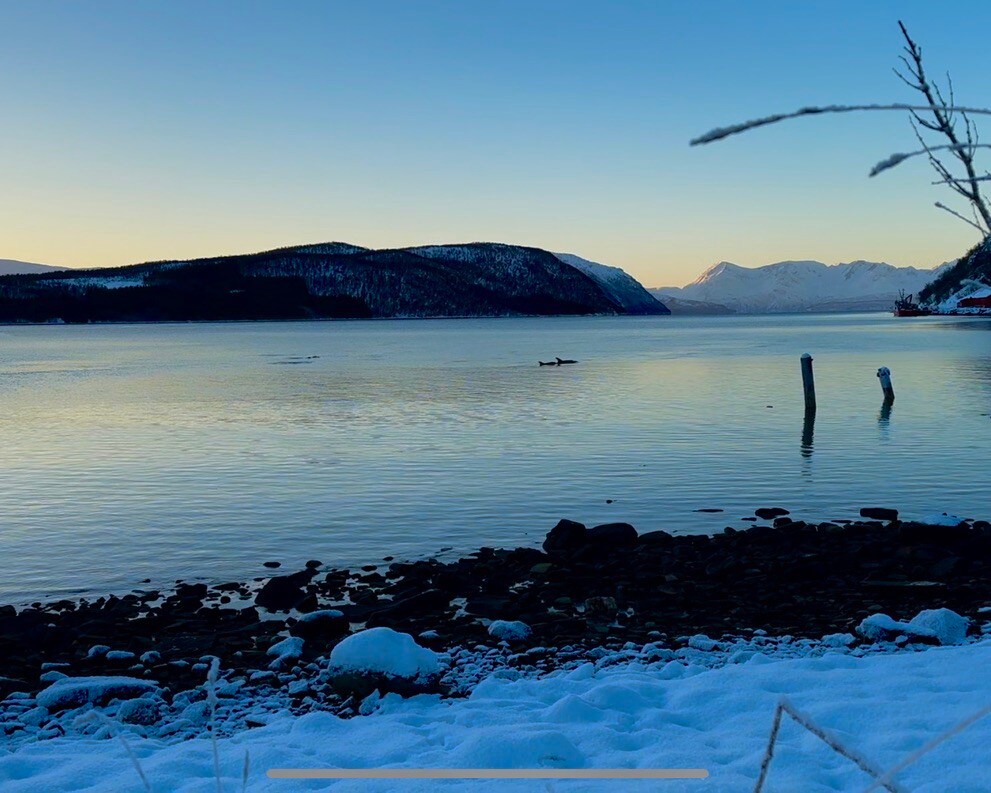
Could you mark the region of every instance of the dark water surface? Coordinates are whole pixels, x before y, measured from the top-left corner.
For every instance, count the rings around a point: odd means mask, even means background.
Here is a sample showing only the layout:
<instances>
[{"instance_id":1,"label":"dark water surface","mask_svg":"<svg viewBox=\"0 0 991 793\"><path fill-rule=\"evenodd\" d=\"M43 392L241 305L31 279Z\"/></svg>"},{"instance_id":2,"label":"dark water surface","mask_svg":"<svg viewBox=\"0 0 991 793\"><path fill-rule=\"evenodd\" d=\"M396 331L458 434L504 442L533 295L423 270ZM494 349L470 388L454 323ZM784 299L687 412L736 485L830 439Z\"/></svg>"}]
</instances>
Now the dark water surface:
<instances>
[{"instance_id":1,"label":"dark water surface","mask_svg":"<svg viewBox=\"0 0 991 793\"><path fill-rule=\"evenodd\" d=\"M25 327L0 327L0 602L127 589L150 577L157 585L182 577L217 581L260 574L268 558L296 566L311 558L342 565L490 545L536 544L560 516L588 522L629 521L642 531L716 532L760 506L779 505L814 519L852 517L862 505L895 506L916 517L948 510L967 516L991 517L987 467L991 433L991 320L967 318L896 319L883 315L689 318L649 317L302 323ZM814 427L804 424L798 356L807 350L814 356L820 406ZM876 368L890 366L898 398L890 414L882 408ZM581 359L575 367L537 367L554 356ZM694 512L699 508L724 508L726 514Z\"/></svg>"}]
</instances>

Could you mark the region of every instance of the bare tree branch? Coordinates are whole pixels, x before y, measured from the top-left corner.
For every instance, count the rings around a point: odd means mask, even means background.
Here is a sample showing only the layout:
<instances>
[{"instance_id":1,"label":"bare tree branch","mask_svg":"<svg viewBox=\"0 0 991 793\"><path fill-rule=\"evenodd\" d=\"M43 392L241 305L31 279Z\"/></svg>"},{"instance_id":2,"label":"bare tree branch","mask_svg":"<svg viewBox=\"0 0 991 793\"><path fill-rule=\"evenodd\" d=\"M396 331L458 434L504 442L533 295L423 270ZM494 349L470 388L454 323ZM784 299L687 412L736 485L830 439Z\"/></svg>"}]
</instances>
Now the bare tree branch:
<instances>
[{"instance_id":1,"label":"bare tree branch","mask_svg":"<svg viewBox=\"0 0 991 793\"><path fill-rule=\"evenodd\" d=\"M781 113L714 129L690 141L692 146L710 143L757 128L804 116L869 111L908 111L921 149L905 153L896 153L876 164L869 174L873 177L914 157L925 155L940 178L939 184L944 184L969 202L979 222L970 224L991 233L991 208L981 192L979 183L989 180L978 175L974 162L977 149L991 147L979 142L978 133L968 114L991 115L991 108L956 106L954 85L947 74L946 93L928 77L923 64L922 49L911 37L905 25L899 20L898 25L905 41L904 54L899 57L904 69L894 68L895 75L910 88L923 96L927 104L902 103L812 106L787 113ZM935 151L946 151L964 170L964 176L955 176L944 161L936 155ZM943 137L949 143L938 145L930 144L920 132L920 128ZM957 115L963 122L963 133L959 135L956 128ZM942 208L970 222L954 211L937 203Z\"/></svg>"},{"instance_id":2,"label":"bare tree branch","mask_svg":"<svg viewBox=\"0 0 991 793\"><path fill-rule=\"evenodd\" d=\"M714 142L749 130L783 121L810 115L832 114L865 111L932 111L933 105L914 105L902 103L890 104L835 105L802 108L793 112L777 114L724 127L716 128L691 140L690 145L700 145ZM954 107L946 109L976 114L991 115L991 109L987 108Z\"/></svg>"},{"instance_id":3,"label":"bare tree branch","mask_svg":"<svg viewBox=\"0 0 991 793\"><path fill-rule=\"evenodd\" d=\"M985 236L986 232L979 224L970 220L954 210L939 202L935 202L934 206L951 214L976 229L981 233L982 237Z\"/></svg>"},{"instance_id":4,"label":"bare tree branch","mask_svg":"<svg viewBox=\"0 0 991 793\"><path fill-rule=\"evenodd\" d=\"M900 164L906 160L923 155L927 155L934 151L947 150L955 152L972 147L966 143L957 143L948 145L928 146L916 151L893 154L878 163L871 169L869 176L873 177ZM973 148L991 148L991 144L976 144ZM973 180L969 177L957 180L961 182L969 182ZM976 174L972 179L977 180Z\"/></svg>"},{"instance_id":5,"label":"bare tree branch","mask_svg":"<svg viewBox=\"0 0 991 793\"><path fill-rule=\"evenodd\" d=\"M907 64L911 77L918 83L916 89L930 103L934 125L925 124L926 128L938 133L949 141L949 147L933 147L924 145L932 163L931 149L944 148L950 150L964 168L967 178L949 182L951 188L968 199L983 222L984 227L991 232L991 210L981 193L974 164L974 156L978 145L975 139L975 131L965 109L957 109L953 107L954 92L951 80L947 74L949 101L945 99L939 86L928 79L923 63L921 47L913 40L903 22L899 21L898 25L906 43L905 48L910 60ZM961 140L956 131L954 116L954 110L960 113L965 125L965 140ZM943 175L945 168L937 170Z\"/></svg>"}]
</instances>

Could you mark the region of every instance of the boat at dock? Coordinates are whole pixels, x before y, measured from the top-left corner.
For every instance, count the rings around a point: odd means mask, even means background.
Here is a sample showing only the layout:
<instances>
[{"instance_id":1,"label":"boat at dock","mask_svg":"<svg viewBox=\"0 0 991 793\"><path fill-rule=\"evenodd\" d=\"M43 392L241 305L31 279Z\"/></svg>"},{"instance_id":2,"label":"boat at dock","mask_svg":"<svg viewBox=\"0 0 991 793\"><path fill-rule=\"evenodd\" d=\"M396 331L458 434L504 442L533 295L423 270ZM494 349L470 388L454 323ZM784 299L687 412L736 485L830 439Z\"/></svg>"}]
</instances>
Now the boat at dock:
<instances>
[{"instance_id":1,"label":"boat at dock","mask_svg":"<svg viewBox=\"0 0 991 793\"><path fill-rule=\"evenodd\" d=\"M932 314L931 310L920 305L912 300L913 294L907 295L902 291L895 303L893 313L895 317L913 317L928 316Z\"/></svg>"}]
</instances>

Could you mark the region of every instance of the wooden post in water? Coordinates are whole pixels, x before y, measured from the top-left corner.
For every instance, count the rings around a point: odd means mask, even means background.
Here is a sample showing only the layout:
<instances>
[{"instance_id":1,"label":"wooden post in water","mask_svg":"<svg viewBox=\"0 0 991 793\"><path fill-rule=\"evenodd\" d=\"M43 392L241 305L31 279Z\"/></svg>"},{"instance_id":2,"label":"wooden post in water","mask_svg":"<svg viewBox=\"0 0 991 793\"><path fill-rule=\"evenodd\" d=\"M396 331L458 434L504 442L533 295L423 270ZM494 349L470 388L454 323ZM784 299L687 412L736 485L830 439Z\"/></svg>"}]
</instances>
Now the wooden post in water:
<instances>
[{"instance_id":1,"label":"wooden post in water","mask_svg":"<svg viewBox=\"0 0 991 793\"><path fill-rule=\"evenodd\" d=\"M894 391L892 386L890 369L887 367L880 367L877 371L877 376L880 382L884 396L884 402L893 402L895 397Z\"/></svg>"},{"instance_id":2,"label":"wooden post in water","mask_svg":"<svg viewBox=\"0 0 991 793\"><path fill-rule=\"evenodd\" d=\"M816 400L814 378L812 365L813 359L810 354L806 353L801 356L801 366L805 405L805 411L813 414L816 410Z\"/></svg>"}]
</instances>

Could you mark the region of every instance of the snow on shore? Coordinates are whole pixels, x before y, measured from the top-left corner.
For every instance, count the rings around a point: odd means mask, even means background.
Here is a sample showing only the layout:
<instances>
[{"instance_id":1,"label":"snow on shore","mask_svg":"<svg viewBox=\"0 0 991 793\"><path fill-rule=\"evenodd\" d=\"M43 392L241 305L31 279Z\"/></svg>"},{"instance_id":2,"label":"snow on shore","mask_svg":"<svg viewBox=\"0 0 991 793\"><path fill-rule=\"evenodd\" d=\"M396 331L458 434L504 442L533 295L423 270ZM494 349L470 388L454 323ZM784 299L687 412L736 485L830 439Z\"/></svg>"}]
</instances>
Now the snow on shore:
<instances>
[{"instance_id":1,"label":"snow on shore","mask_svg":"<svg viewBox=\"0 0 991 793\"><path fill-rule=\"evenodd\" d=\"M753 789L776 704L782 695L879 767L888 768L944 730L991 701L991 640L913 651L848 649L843 642L794 642L758 637L745 644L721 644L712 652L687 648L675 653L657 648L630 649L539 678L522 678L508 670L483 680L466 699L445 700L425 695L405 700L393 694L377 700L369 714L346 720L321 711L298 717L285 713L271 718L267 725L218 740L224 791L240 791L245 751L250 755L249 791L329 789L340 791L520 790L587 791L685 790L734 791ZM9 793L44 791L140 791L144 788L120 741L67 737L23 744L11 751L0 747L0 788ZM539 782L332 781L300 782L266 779L268 767L703 767L712 774L707 782L553 781L546 788ZM869 779L794 723L785 721L769 777L769 791L863 790ZM896 780L912 791L985 791L991 751L991 720L980 721L898 775ZM214 792L212 749L206 738L171 743L132 735L127 739L155 791Z\"/></svg>"}]
</instances>

